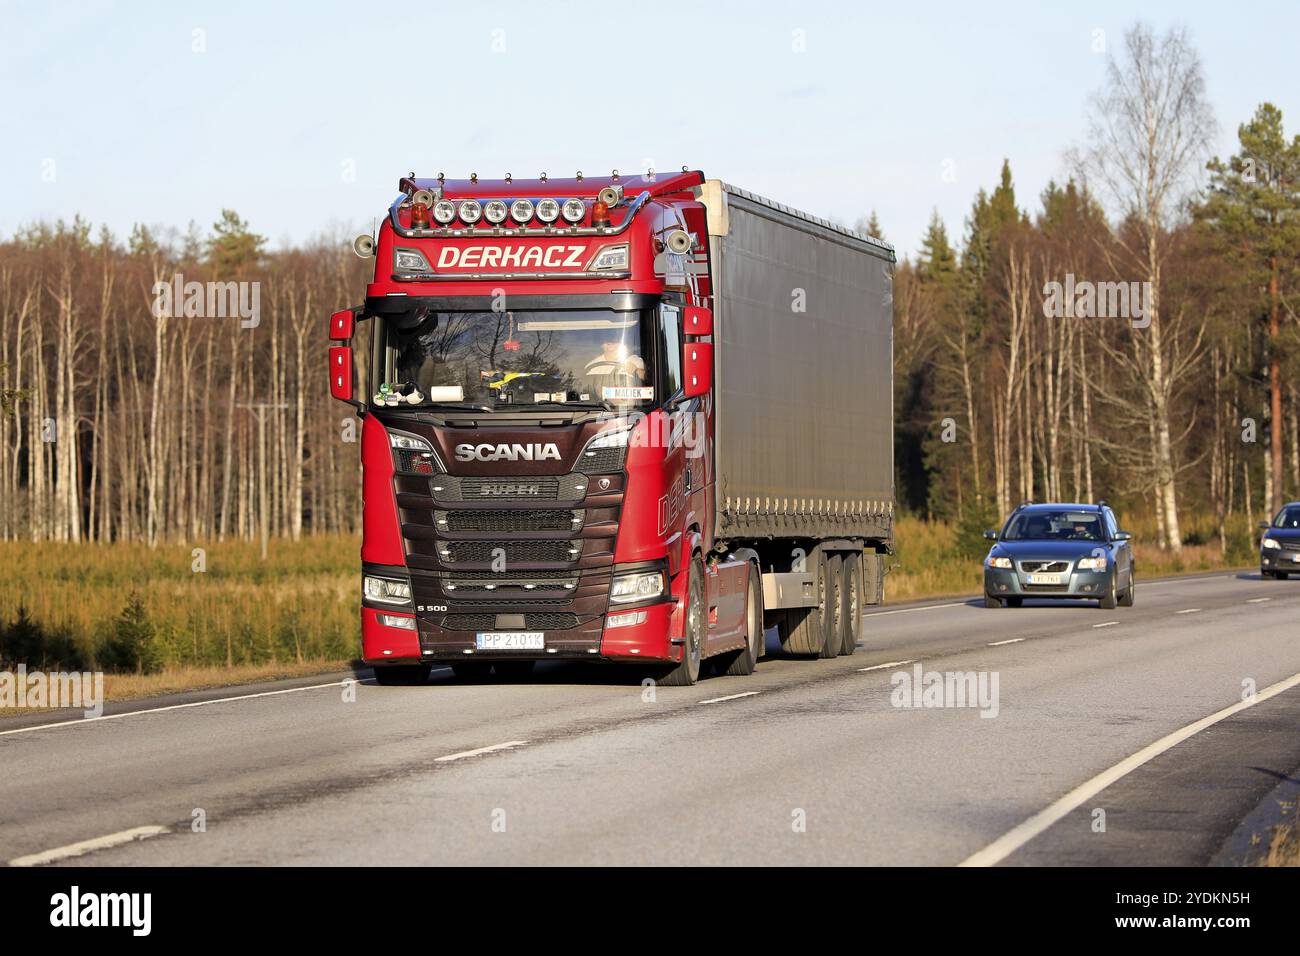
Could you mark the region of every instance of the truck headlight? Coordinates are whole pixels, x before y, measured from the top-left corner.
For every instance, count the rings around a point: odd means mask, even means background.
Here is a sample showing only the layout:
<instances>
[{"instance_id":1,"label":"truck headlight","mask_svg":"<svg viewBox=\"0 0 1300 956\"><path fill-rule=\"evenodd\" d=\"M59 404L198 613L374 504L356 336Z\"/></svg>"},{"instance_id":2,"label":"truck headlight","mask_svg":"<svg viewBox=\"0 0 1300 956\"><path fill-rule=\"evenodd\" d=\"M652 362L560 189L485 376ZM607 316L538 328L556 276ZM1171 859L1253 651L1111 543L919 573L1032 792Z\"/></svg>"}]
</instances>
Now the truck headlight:
<instances>
[{"instance_id":1,"label":"truck headlight","mask_svg":"<svg viewBox=\"0 0 1300 956\"><path fill-rule=\"evenodd\" d=\"M1009 558L996 556L992 556L987 559L987 566L992 568L1011 569L1013 565Z\"/></svg>"},{"instance_id":2,"label":"truck headlight","mask_svg":"<svg viewBox=\"0 0 1300 956\"><path fill-rule=\"evenodd\" d=\"M380 603L395 604L410 604L411 600L410 585L408 581L368 575L363 575L363 591L366 599Z\"/></svg>"},{"instance_id":3,"label":"truck headlight","mask_svg":"<svg viewBox=\"0 0 1300 956\"><path fill-rule=\"evenodd\" d=\"M604 246L593 258L586 270L590 272L620 270L625 270L629 268L629 247L626 243Z\"/></svg>"},{"instance_id":4,"label":"truck headlight","mask_svg":"<svg viewBox=\"0 0 1300 956\"><path fill-rule=\"evenodd\" d=\"M427 259L419 249L397 248L394 251L394 270L400 272L432 272L431 268Z\"/></svg>"},{"instance_id":5,"label":"truck headlight","mask_svg":"<svg viewBox=\"0 0 1300 956\"><path fill-rule=\"evenodd\" d=\"M614 604L623 604L653 599L664 593L664 575L661 569L648 572L636 572L617 575L613 578L609 600Z\"/></svg>"},{"instance_id":6,"label":"truck headlight","mask_svg":"<svg viewBox=\"0 0 1300 956\"><path fill-rule=\"evenodd\" d=\"M1078 560L1076 566L1076 570L1106 570L1107 566L1107 558L1103 557L1086 557Z\"/></svg>"},{"instance_id":7,"label":"truck headlight","mask_svg":"<svg viewBox=\"0 0 1300 956\"><path fill-rule=\"evenodd\" d=\"M585 447L584 452L594 451L599 449L627 447L628 439L633 427L630 425L624 428L608 430L597 435Z\"/></svg>"}]
</instances>

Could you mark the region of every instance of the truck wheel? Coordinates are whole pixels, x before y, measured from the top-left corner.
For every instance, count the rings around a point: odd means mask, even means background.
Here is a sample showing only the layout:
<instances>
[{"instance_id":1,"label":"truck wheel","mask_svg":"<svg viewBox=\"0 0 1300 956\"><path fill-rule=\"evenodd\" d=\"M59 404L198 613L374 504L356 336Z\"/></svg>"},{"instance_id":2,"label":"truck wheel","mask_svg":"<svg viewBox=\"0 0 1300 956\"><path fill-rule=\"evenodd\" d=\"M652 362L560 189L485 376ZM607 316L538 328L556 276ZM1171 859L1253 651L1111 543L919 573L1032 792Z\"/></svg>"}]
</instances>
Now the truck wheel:
<instances>
[{"instance_id":1,"label":"truck wheel","mask_svg":"<svg viewBox=\"0 0 1300 956\"><path fill-rule=\"evenodd\" d=\"M764 618L761 579L756 565L750 562L748 588L746 598L747 643L745 648L722 655L717 659L716 671L727 676L747 676L753 673L763 649L764 635Z\"/></svg>"},{"instance_id":2,"label":"truck wheel","mask_svg":"<svg viewBox=\"0 0 1300 956\"><path fill-rule=\"evenodd\" d=\"M840 654L846 656L855 653L862 622L861 556L856 553L845 556L841 578L841 619Z\"/></svg>"},{"instance_id":3,"label":"truck wheel","mask_svg":"<svg viewBox=\"0 0 1300 956\"><path fill-rule=\"evenodd\" d=\"M787 653L805 656L820 655L825 644L830 615L823 612L826 607L825 593L829 583L828 555L824 551L818 550L808 557L815 563L819 605L813 607L786 609L786 626L781 633L783 648Z\"/></svg>"},{"instance_id":4,"label":"truck wheel","mask_svg":"<svg viewBox=\"0 0 1300 956\"><path fill-rule=\"evenodd\" d=\"M430 665L421 663L410 665L378 665L374 667L375 679L380 686L404 686L421 685L427 682L430 671Z\"/></svg>"},{"instance_id":5,"label":"truck wheel","mask_svg":"<svg viewBox=\"0 0 1300 956\"><path fill-rule=\"evenodd\" d=\"M491 661L473 661L471 662L457 662L450 665L455 677L460 680L482 680L488 677L492 667Z\"/></svg>"},{"instance_id":6,"label":"truck wheel","mask_svg":"<svg viewBox=\"0 0 1300 956\"><path fill-rule=\"evenodd\" d=\"M822 603L825 634L823 643L818 653L819 658L825 659L837 657L841 651L843 620L843 578L844 564L843 559L838 553L828 558L825 593L820 595Z\"/></svg>"},{"instance_id":7,"label":"truck wheel","mask_svg":"<svg viewBox=\"0 0 1300 956\"><path fill-rule=\"evenodd\" d=\"M656 682L664 686L688 686L696 684L699 678L707 625L706 599L704 589L704 577L702 561L697 556L692 559L688 574L687 600L684 612L683 652L681 662Z\"/></svg>"},{"instance_id":8,"label":"truck wheel","mask_svg":"<svg viewBox=\"0 0 1300 956\"><path fill-rule=\"evenodd\" d=\"M536 661L531 660L499 660L492 663L495 674L502 679L514 680L527 678L533 672Z\"/></svg>"}]
</instances>

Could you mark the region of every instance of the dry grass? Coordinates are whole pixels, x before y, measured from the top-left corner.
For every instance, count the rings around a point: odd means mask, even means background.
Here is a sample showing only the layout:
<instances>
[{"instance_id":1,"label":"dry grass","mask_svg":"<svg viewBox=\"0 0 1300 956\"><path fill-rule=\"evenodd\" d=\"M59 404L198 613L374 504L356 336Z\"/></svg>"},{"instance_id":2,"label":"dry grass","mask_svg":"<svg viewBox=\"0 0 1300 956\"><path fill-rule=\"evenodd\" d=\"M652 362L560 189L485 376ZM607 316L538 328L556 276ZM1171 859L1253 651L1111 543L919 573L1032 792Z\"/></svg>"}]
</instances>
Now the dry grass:
<instances>
[{"instance_id":1,"label":"dry grass","mask_svg":"<svg viewBox=\"0 0 1300 956\"><path fill-rule=\"evenodd\" d=\"M357 655L359 637L359 541L353 536L333 536L272 543L267 561L262 562L255 543L204 544L206 571L195 571L192 545L169 545L151 549L139 544L0 543L0 626L11 627L21 606L39 629L44 648L74 660L49 660L30 652L24 657L32 668L62 664L65 669L93 669L133 593L143 600L158 662L168 671L179 667L280 666L318 660L345 661Z\"/></svg>"}]
</instances>

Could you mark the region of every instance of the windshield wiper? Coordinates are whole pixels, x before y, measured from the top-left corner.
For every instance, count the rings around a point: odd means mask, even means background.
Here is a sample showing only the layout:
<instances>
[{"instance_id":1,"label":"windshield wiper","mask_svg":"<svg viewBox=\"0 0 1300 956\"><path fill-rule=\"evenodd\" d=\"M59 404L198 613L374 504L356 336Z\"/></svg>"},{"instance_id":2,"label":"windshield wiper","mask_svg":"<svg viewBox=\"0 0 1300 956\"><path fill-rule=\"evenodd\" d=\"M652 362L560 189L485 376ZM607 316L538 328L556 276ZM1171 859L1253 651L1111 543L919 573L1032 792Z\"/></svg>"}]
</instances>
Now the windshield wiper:
<instances>
[{"instance_id":1,"label":"windshield wiper","mask_svg":"<svg viewBox=\"0 0 1300 956\"><path fill-rule=\"evenodd\" d=\"M406 407L416 410L435 408L441 408L459 410L491 412L495 410L490 405L468 402L443 401L445 402L428 402Z\"/></svg>"}]
</instances>

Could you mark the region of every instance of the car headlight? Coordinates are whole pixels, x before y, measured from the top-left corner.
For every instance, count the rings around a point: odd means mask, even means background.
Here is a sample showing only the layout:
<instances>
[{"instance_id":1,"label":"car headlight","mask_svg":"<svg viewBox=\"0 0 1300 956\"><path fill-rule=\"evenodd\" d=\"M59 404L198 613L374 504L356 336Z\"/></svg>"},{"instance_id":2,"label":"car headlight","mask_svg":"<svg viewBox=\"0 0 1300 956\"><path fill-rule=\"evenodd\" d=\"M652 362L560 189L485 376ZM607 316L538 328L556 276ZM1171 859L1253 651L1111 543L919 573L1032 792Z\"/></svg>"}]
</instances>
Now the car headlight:
<instances>
[{"instance_id":1,"label":"car headlight","mask_svg":"<svg viewBox=\"0 0 1300 956\"><path fill-rule=\"evenodd\" d=\"M431 268L427 259L419 249L397 248L394 251L394 270L400 272L432 272Z\"/></svg>"},{"instance_id":2,"label":"car headlight","mask_svg":"<svg viewBox=\"0 0 1300 956\"><path fill-rule=\"evenodd\" d=\"M628 244L624 243L603 247L593 258L587 268L589 272L618 270L625 270L629 268L630 257Z\"/></svg>"},{"instance_id":3,"label":"car headlight","mask_svg":"<svg viewBox=\"0 0 1300 956\"><path fill-rule=\"evenodd\" d=\"M1107 558L1103 557L1086 557L1078 560L1076 566L1077 570L1105 570L1107 567Z\"/></svg>"},{"instance_id":4,"label":"car headlight","mask_svg":"<svg viewBox=\"0 0 1300 956\"><path fill-rule=\"evenodd\" d=\"M377 602L391 604L410 604L411 598L410 585L408 581L368 575L363 575L363 591L366 599Z\"/></svg>"},{"instance_id":5,"label":"car headlight","mask_svg":"<svg viewBox=\"0 0 1300 956\"><path fill-rule=\"evenodd\" d=\"M1280 543L1275 539L1264 537L1261 542L1261 547L1265 549L1280 549Z\"/></svg>"},{"instance_id":6,"label":"car headlight","mask_svg":"<svg viewBox=\"0 0 1300 956\"><path fill-rule=\"evenodd\" d=\"M1011 560L1007 557L995 556L990 556L987 560L987 566L992 568L1011 569L1013 565Z\"/></svg>"},{"instance_id":7,"label":"car headlight","mask_svg":"<svg viewBox=\"0 0 1300 956\"><path fill-rule=\"evenodd\" d=\"M618 575L613 578L609 600L614 604L630 603L653 599L664 593L664 574L660 569L649 572L637 572Z\"/></svg>"}]
</instances>

